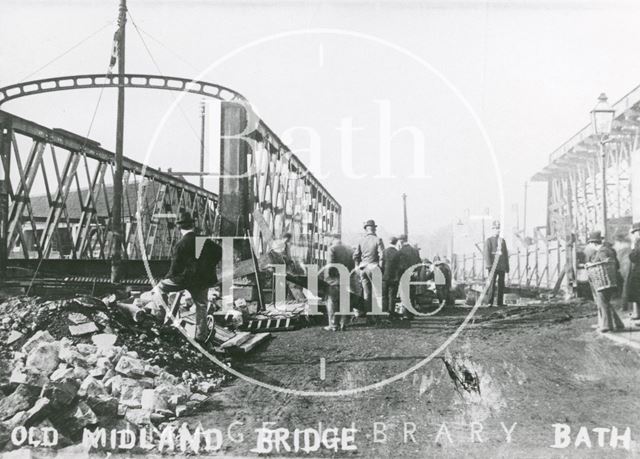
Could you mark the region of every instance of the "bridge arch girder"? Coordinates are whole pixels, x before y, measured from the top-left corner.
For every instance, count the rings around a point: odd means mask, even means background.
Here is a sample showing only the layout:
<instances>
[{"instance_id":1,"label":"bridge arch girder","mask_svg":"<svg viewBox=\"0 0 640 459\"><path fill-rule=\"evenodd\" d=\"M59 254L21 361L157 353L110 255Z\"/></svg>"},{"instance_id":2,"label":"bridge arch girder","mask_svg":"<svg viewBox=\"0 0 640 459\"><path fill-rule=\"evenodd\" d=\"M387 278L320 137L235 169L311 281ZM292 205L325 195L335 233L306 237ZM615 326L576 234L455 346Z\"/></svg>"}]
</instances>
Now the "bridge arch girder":
<instances>
[{"instance_id":1,"label":"bridge arch girder","mask_svg":"<svg viewBox=\"0 0 640 459\"><path fill-rule=\"evenodd\" d=\"M121 78L117 75L93 74L84 74L50 78L28 81L7 86L0 88L0 106L6 102L28 96L52 92L80 89L106 88L118 88ZM208 82L177 77L145 74L123 74L124 87L131 88L166 90L191 93L213 98L223 101L246 101L246 98L239 93L227 87Z\"/></svg>"}]
</instances>

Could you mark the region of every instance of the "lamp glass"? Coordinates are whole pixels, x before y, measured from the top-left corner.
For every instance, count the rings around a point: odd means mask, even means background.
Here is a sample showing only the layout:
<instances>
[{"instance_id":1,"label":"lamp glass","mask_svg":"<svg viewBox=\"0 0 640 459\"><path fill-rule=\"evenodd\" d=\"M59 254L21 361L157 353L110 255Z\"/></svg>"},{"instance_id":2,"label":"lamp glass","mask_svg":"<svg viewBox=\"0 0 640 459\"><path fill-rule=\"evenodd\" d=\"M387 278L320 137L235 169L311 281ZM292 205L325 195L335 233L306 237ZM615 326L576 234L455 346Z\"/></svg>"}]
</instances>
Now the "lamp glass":
<instances>
[{"instance_id":1,"label":"lamp glass","mask_svg":"<svg viewBox=\"0 0 640 459\"><path fill-rule=\"evenodd\" d=\"M601 136L611 134L613 120L615 115L615 111L608 102L607 97L603 92L598 99L598 102L591 112L593 129L595 134Z\"/></svg>"}]
</instances>

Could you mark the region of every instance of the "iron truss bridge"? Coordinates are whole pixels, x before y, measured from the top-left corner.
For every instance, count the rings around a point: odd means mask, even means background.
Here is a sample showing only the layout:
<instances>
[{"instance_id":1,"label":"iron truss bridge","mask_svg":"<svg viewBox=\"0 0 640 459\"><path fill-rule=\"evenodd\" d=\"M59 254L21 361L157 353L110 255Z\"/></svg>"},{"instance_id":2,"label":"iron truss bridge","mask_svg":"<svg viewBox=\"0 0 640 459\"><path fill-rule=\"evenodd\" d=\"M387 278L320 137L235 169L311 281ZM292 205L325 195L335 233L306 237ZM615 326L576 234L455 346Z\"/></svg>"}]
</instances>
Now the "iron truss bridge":
<instances>
[{"instance_id":1,"label":"iron truss bridge","mask_svg":"<svg viewBox=\"0 0 640 459\"><path fill-rule=\"evenodd\" d=\"M221 101L221 161L220 196L186 181L184 177L146 166L128 157L123 160L123 222L125 271L143 276L140 260L147 259L161 271L166 269L171 252L180 237L174 218L182 211L190 211L196 219L201 235L252 236L257 254L267 251L271 240L287 232L293 234L292 254L304 262L324 264L327 250L324 234L340 231L341 206L269 127L259 118L249 142L232 137L243 130L249 118L255 115L244 97L231 89L207 82L156 75L126 74L121 81L117 75L80 75L36 80L0 88L0 104L26 96L59 91L108 87L116 88L121 83L128 88L166 90L190 93ZM102 265L106 274L113 247L111 229L115 155L92 140L61 129L51 129L0 109L0 270L10 274L17 269L25 268L77 275L97 272Z\"/></svg>"}]
</instances>

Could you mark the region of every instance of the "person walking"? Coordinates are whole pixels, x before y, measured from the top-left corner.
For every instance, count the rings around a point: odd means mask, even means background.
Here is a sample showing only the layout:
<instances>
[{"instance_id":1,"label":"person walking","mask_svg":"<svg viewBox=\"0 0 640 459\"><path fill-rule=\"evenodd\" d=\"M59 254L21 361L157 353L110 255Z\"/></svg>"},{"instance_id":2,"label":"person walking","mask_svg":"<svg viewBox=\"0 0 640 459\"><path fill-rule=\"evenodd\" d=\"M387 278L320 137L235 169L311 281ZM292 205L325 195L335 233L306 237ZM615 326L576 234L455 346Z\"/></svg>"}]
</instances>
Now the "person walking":
<instances>
[{"instance_id":1,"label":"person walking","mask_svg":"<svg viewBox=\"0 0 640 459\"><path fill-rule=\"evenodd\" d=\"M376 271L381 269L384 261L384 244L381 238L377 237L376 230L377 226L374 220L369 220L365 222L364 227L366 234L362 237L353 254L353 259L357 265L363 292L362 293L365 310L357 313L355 319L359 315L365 316L367 309L372 305L374 291L373 290L373 278Z\"/></svg>"},{"instance_id":2,"label":"person walking","mask_svg":"<svg viewBox=\"0 0 640 459\"><path fill-rule=\"evenodd\" d=\"M209 335L207 324L207 314L208 292L209 286L217 282L215 271L215 266L222 256L221 247L208 239L203 248L203 255L206 249L206 255L200 258L196 257L196 238L195 223L190 213L182 211L176 223L181 233L182 237L174 247L172 252L170 268L165 277L153 289L154 294L160 297L161 302L168 311L168 293L187 290L190 294L196 309L195 318L195 340L204 343ZM206 262L211 266L203 266L201 261ZM205 258L212 258L206 261Z\"/></svg>"},{"instance_id":3,"label":"person walking","mask_svg":"<svg viewBox=\"0 0 640 459\"><path fill-rule=\"evenodd\" d=\"M349 276L342 282L337 268L330 266L326 274L326 282L328 285L326 301L328 324L324 329L328 331L346 330L346 317L342 315L336 320L337 311L340 311L340 295L341 289L346 289L350 294L349 281ZM353 259L353 250L341 242L341 236L338 232L330 235L332 239L328 252L327 263L330 264L345 266L349 273L354 269L355 265Z\"/></svg>"},{"instance_id":4,"label":"person walking","mask_svg":"<svg viewBox=\"0 0 640 459\"><path fill-rule=\"evenodd\" d=\"M397 246L399 239L395 237L391 237L389 241L390 245L384 250L383 263L382 267L383 271L382 281L383 311L388 313L390 318L396 318L395 306L398 290L398 284L401 273L399 269L398 251Z\"/></svg>"},{"instance_id":5,"label":"person walking","mask_svg":"<svg viewBox=\"0 0 640 459\"><path fill-rule=\"evenodd\" d=\"M627 280L627 298L629 302L632 302L633 306L631 319L635 321L640 319L640 223L633 223L631 230L632 248L628 256L631 263Z\"/></svg>"},{"instance_id":6,"label":"person walking","mask_svg":"<svg viewBox=\"0 0 640 459\"><path fill-rule=\"evenodd\" d=\"M497 299L497 306L503 306L504 291L505 285L505 276L509 271L509 257L506 243L504 239L500 237L500 221L494 221L491 228L494 234L485 240L484 253L485 267L490 275L496 256L498 259L496 269L493 276L490 280L490 293L488 297L487 303L490 307L494 303L494 299Z\"/></svg>"},{"instance_id":7,"label":"person walking","mask_svg":"<svg viewBox=\"0 0 640 459\"><path fill-rule=\"evenodd\" d=\"M598 326L600 332L605 332L623 330L625 326L610 302L616 287L598 291L594 287L592 290L598 310ZM616 252L610 244L603 241L602 235L600 231L594 231L590 233L588 240L588 246L584 253L589 253L589 262L594 263L606 261L615 265L616 276L619 270L619 264Z\"/></svg>"},{"instance_id":8,"label":"person walking","mask_svg":"<svg viewBox=\"0 0 640 459\"><path fill-rule=\"evenodd\" d=\"M422 263L419 251L408 243L408 238L406 234L399 235L399 242L400 246L398 255L399 275L399 279L403 276L405 272L414 266ZM409 298L412 307L415 307L417 294L416 285L409 285ZM421 270L417 268L413 268L411 275L411 280L418 280ZM403 317L410 320L413 316L405 306L403 309Z\"/></svg>"},{"instance_id":9,"label":"person walking","mask_svg":"<svg viewBox=\"0 0 640 459\"><path fill-rule=\"evenodd\" d=\"M440 304L449 304L450 293L452 278L450 267L436 255L433 260L434 269L433 270L434 275L433 276L436 288L436 295Z\"/></svg>"}]
</instances>

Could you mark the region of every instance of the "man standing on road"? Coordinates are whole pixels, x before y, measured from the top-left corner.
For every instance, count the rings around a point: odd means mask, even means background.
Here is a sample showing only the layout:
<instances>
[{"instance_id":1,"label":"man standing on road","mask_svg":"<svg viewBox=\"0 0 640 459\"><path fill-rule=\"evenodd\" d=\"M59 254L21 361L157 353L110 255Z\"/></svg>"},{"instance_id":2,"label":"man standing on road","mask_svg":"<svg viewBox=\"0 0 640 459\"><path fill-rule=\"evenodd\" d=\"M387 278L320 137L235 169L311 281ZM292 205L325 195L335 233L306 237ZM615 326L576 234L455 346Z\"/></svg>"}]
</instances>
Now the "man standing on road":
<instances>
[{"instance_id":1,"label":"man standing on road","mask_svg":"<svg viewBox=\"0 0 640 459\"><path fill-rule=\"evenodd\" d=\"M592 287L594 297L598 310L599 328L599 332L619 331L625 328L624 324L610 303L611 298L616 288L609 288L599 291ZM616 252L609 243L603 241L602 235L600 231L594 231L589 234L587 251L586 249L584 254L589 254L589 262L594 263L606 261L614 264L616 275L619 271L619 263Z\"/></svg>"},{"instance_id":2,"label":"man standing on road","mask_svg":"<svg viewBox=\"0 0 640 459\"><path fill-rule=\"evenodd\" d=\"M369 220L363 225L366 232L365 236L361 239L356 248L353 255L353 259L359 268L359 273L362 286L365 312L361 315L366 315L366 310L372 303L374 293L381 293L373 291L373 279L375 272L379 275L383 264L384 256L384 245L382 239L376 235L376 230L377 226L374 220Z\"/></svg>"},{"instance_id":3,"label":"man standing on road","mask_svg":"<svg viewBox=\"0 0 640 459\"><path fill-rule=\"evenodd\" d=\"M413 266L422 262L419 251L408 243L408 238L406 234L399 235L400 248L398 254L399 275L400 277L409 269ZM416 302L416 285L410 285L409 290L410 301L415 308ZM415 267L410 279L417 280L419 275L419 270ZM404 315L408 318L412 316L405 307L404 311Z\"/></svg>"},{"instance_id":4,"label":"man standing on road","mask_svg":"<svg viewBox=\"0 0 640 459\"><path fill-rule=\"evenodd\" d=\"M450 300L450 292L452 280L452 275L449 267L437 254L434 258L434 262L433 276L436 287L436 294L440 304L449 304Z\"/></svg>"},{"instance_id":5,"label":"man standing on road","mask_svg":"<svg viewBox=\"0 0 640 459\"><path fill-rule=\"evenodd\" d=\"M189 292L196 308L195 321L195 339L201 343L205 342L209 334L207 324L208 282L207 278L211 273L200 272L196 255L196 240L195 225L190 213L182 212L177 221L182 237L173 249L170 268L165 278L158 283L153 290L155 294L160 295L164 306L168 309L168 294L174 292L185 290ZM221 257L221 250L215 254L219 261ZM215 266L213 266L213 276L215 279Z\"/></svg>"},{"instance_id":6,"label":"man standing on road","mask_svg":"<svg viewBox=\"0 0 640 459\"><path fill-rule=\"evenodd\" d=\"M632 302L633 306L633 310L631 319L635 321L640 320L640 223L634 223L631 229L632 249L629 254L629 258L631 263L627 280L627 295L628 301Z\"/></svg>"},{"instance_id":7,"label":"man standing on road","mask_svg":"<svg viewBox=\"0 0 640 459\"><path fill-rule=\"evenodd\" d=\"M347 276L343 283L339 274L338 268L333 267L329 267L326 276L326 282L328 286L326 305L328 318L328 326L323 329L328 331L345 330L346 317L341 315L336 321L336 312L340 310L340 293L341 289L346 289L350 294L349 283L349 276ZM353 250L341 242L341 236L338 232L330 235L332 241L328 251L327 263L344 266L351 273L355 266L353 259Z\"/></svg>"},{"instance_id":8,"label":"man standing on road","mask_svg":"<svg viewBox=\"0 0 640 459\"><path fill-rule=\"evenodd\" d=\"M497 306L503 306L503 302L505 283L505 274L509 272L509 262L507 246L504 238L500 238L500 221L494 221L492 225L493 235L486 239L484 249L484 253L485 267L490 275L496 257L498 257L497 265L492 279L490 279L491 284L487 302L489 306L493 305L494 299L497 290Z\"/></svg>"},{"instance_id":9,"label":"man standing on road","mask_svg":"<svg viewBox=\"0 0 640 459\"><path fill-rule=\"evenodd\" d=\"M397 245L399 239L395 237L390 237L390 246L384 249L383 264L382 291L383 311L388 313L390 318L396 317L395 306L398 290L398 284L401 274L398 263L398 252Z\"/></svg>"}]
</instances>

